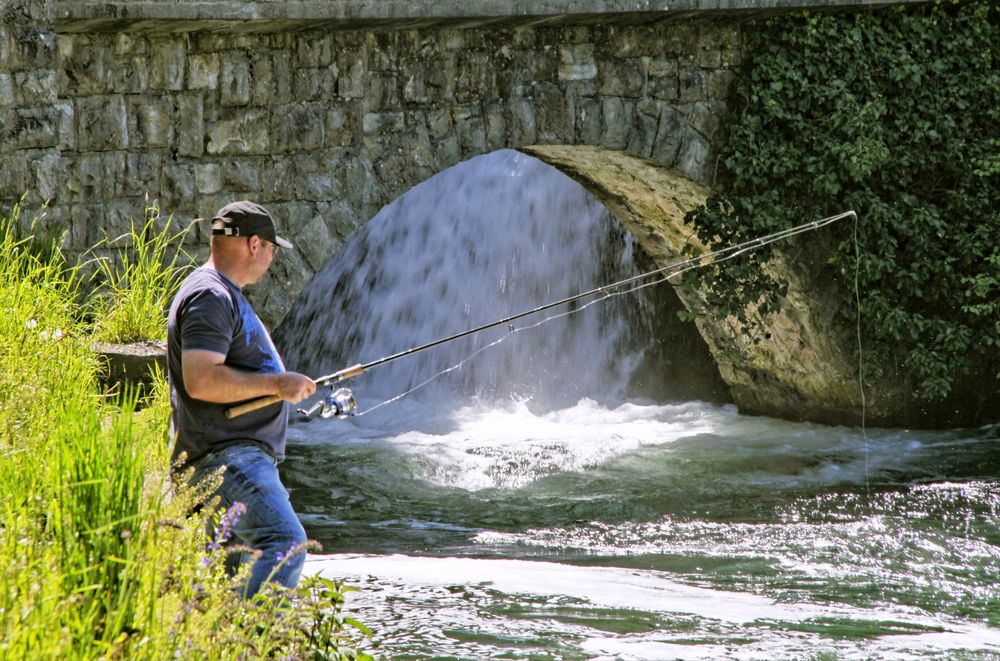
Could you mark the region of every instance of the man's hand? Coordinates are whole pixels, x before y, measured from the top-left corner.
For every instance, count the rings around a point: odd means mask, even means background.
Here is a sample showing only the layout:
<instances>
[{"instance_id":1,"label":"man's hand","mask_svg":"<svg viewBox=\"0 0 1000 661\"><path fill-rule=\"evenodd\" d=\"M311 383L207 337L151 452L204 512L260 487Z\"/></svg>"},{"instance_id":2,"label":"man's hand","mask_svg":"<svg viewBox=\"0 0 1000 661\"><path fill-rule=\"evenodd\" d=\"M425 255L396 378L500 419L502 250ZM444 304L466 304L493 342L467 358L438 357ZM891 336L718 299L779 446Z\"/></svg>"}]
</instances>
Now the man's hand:
<instances>
[{"instance_id":1,"label":"man's hand","mask_svg":"<svg viewBox=\"0 0 1000 661\"><path fill-rule=\"evenodd\" d=\"M302 374L295 372L286 372L276 375L277 386L278 390L275 394L282 399L293 404L300 402L315 393L316 389L316 383L310 378Z\"/></svg>"}]
</instances>

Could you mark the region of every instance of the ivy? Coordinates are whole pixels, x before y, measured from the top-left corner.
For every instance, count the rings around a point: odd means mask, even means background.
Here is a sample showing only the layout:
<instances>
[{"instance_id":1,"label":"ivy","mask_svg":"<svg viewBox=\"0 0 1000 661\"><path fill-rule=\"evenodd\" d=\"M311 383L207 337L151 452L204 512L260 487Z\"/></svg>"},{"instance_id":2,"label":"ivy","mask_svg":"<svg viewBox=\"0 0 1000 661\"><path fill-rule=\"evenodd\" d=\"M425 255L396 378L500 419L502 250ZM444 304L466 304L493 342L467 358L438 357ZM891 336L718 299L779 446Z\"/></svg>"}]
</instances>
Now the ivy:
<instances>
[{"instance_id":1,"label":"ivy","mask_svg":"<svg viewBox=\"0 0 1000 661\"><path fill-rule=\"evenodd\" d=\"M733 244L849 209L858 211L858 260L850 221L839 223L791 247L807 251L826 247L825 266L839 291L838 309L845 328L852 328L857 314L854 281L858 278L868 377L904 379L922 399L944 399L962 377L1000 379L1000 78L1000 10L993 1L966 2L951 1L879 11L828 14L802 13L754 23L747 28L744 61L733 85L730 106L733 111L714 192L705 205L690 214L700 237L710 244ZM760 268L770 256L762 251L736 265L734 261L698 274L716 309L746 321L747 304L756 303L764 312L776 309L785 287Z\"/></svg>"}]
</instances>

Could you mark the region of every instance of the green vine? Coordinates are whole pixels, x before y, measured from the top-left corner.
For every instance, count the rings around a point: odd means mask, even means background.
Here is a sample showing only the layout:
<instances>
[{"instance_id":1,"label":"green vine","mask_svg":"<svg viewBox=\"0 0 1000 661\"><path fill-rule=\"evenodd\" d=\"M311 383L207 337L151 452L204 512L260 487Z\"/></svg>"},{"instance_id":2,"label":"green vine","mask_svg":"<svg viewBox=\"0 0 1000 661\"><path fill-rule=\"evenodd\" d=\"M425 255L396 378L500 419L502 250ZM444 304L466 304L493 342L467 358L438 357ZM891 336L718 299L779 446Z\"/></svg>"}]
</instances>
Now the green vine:
<instances>
[{"instance_id":1,"label":"green vine","mask_svg":"<svg viewBox=\"0 0 1000 661\"><path fill-rule=\"evenodd\" d=\"M825 231L832 244L824 257L837 287L839 312L846 327L853 327L856 314L854 281L858 278L868 378L903 378L923 400L944 399L962 376L1000 380L1000 14L995 2L945 2L873 12L822 14L803 13L752 24L746 31L745 55L729 101L734 115L722 151L714 195L690 216L702 239L712 244L731 244L850 209L857 210L860 259L856 259L852 224L843 222ZM700 274L718 311L745 319L746 305L757 302L765 313L776 309L785 283L773 281L760 267L769 254L760 252L734 266Z\"/></svg>"}]
</instances>

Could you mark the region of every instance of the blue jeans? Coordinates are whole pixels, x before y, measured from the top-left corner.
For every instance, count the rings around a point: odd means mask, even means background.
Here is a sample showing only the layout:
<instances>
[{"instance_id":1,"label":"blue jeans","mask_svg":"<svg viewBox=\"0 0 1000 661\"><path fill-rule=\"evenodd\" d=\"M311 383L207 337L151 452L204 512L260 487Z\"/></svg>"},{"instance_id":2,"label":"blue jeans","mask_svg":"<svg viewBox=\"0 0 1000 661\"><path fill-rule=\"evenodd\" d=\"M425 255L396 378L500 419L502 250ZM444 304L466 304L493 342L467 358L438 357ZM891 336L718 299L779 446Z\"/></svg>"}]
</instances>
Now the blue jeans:
<instances>
[{"instance_id":1,"label":"blue jeans","mask_svg":"<svg viewBox=\"0 0 1000 661\"><path fill-rule=\"evenodd\" d=\"M247 442L232 445L211 453L196 462L192 482L197 482L225 466L222 483L215 492L221 499L221 506L228 510L239 502L246 506L246 512L237 518L231 530L247 546L261 553L254 565L243 593L248 598L256 594L267 579L293 588L298 582L307 555L303 546L307 539L303 528L291 506L288 493L280 481L275 460L255 443ZM215 539L213 525L209 522L209 539ZM242 561L248 561L251 554L243 554ZM290 557L286 557L293 548L296 552ZM235 569L239 563L228 566Z\"/></svg>"}]
</instances>

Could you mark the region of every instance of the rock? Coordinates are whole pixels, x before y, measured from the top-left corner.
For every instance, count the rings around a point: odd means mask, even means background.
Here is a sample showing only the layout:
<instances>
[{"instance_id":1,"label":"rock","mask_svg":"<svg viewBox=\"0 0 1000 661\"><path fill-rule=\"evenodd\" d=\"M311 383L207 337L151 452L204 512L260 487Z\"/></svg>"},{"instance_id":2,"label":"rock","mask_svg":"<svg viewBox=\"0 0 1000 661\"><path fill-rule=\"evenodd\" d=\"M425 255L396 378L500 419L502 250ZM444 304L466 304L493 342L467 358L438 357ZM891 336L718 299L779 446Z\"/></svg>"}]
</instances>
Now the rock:
<instances>
[{"instance_id":1,"label":"rock","mask_svg":"<svg viewBox=\"0 0 1000 661\"><path fill-rule=\"evenodd\" d=\"M137 388L144 391L151 387L154 375L158 372L165 378L167 366L166 355L166 341L155 341L151 340L126 344L104 343L97 342L92 345L92 350L102 358L105 368L101 378L106 389L111 392L123 393L128 388Z\"/></svg>"}]
</instances>

